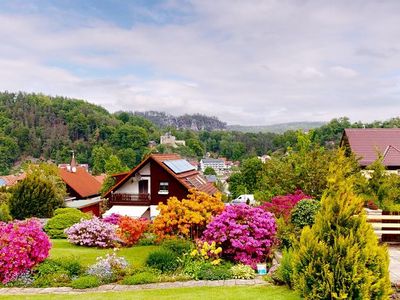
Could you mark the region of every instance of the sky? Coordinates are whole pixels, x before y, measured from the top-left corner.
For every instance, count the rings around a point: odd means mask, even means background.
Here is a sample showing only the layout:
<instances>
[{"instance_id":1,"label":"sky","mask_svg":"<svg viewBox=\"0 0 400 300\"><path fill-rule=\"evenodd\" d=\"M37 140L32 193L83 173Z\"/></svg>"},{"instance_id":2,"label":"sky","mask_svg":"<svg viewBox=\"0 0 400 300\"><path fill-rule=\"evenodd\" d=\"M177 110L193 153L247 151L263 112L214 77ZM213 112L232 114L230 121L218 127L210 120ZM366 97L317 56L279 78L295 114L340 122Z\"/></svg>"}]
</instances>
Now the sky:
<instances>
[{"instance_id":1,"label":"sky","mask_svg":"<svg viewBox=\"0 0 400 300\"><path fill-rule=\"evenodd\" d=\"M257 125L299 121L328 121L332 118L346 116L353 121L383 120L400 115L400 1L340 0L336 1L314 0L252 0L240 1L230 0L166 1L140 0L136 1L112 0L36 0L0 0L0 90L33 92L77 98L101 105L111 112L157 110L176 115L199 113L217 117L228 124Z\"/></svg>"}]
</instances>

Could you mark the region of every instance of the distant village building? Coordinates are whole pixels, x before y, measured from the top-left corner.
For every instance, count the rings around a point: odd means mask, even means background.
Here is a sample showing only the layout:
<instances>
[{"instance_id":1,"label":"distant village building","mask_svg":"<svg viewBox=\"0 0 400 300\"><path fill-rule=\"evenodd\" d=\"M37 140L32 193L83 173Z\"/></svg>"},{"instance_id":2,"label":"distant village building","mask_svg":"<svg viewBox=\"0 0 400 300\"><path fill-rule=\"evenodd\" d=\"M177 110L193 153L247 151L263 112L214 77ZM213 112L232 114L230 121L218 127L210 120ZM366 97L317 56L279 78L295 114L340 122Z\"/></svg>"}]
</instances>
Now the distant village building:
<instances>
[{"instance_id":1,"label":"distant village building","mask_svg":"<svg viewBox=\"0 0 400 300\"><path fill-rule=\"evenodd\" d=\"M160 144L163 145L170 146L175 148L179 146L184 146L186 145L184 140L176 140L176 137L170 134L172 133L168 132L166 134L161 136L160 139Z\"/></svg>"},{"instance_id":2,"label":"distant village building","mask_svg":"<svg viewBox=\"0 0 400 300\"><path fill-rule=\"evenodd\" d=\"M24 179L26 176L26 174L24 173L19 173L21 174L14 175L10 175L0 176L0 187L7 187L7 188L12 186L19 182L19 181Z\"/></svg>"},{"instance_id":3,"label":"distant village building","mask_svg":"<svg viewBox=\"0 0 400 300\"><path fill-rule=\"evenodd\" d=\"M226 169L225 160L221 159L209 158L202 158L200 162L200 168L203 173L207 167L210 167L214 169L217 173Z\"/></svg>"},{"instance_id":4,"label":"distant village building","mask_svg":"<svg viewBox=\"0 0 400 300\"><path fill-rule=\"evenodd\" d=\"M264 155L262 156L258 156L258 159L261 160L262 163L264 163L271 159L272 158L268 155Z\"/></svg>"}]
</instances>

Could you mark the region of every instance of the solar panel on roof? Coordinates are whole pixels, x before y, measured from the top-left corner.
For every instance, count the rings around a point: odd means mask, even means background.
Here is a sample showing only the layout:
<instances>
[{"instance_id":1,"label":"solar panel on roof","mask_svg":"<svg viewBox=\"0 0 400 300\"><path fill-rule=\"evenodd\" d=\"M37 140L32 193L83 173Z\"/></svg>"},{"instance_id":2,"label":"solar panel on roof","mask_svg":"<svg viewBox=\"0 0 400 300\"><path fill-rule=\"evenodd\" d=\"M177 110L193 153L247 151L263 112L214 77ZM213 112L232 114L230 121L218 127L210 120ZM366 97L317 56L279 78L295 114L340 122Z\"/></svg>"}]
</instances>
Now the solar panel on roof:
<instances>
[{"instance_id":1,"label":"solar panel on roof","mask_svg":"<svg viewBox=\"0 0 400 300\"><path fill-rule=\"evenodd\" d=\"M192 170L195 170L195 167L189 163L189 162L184 159L180 159L178 160L168 160L164 161L164 164L173 171L173 172L177 174Z\"/></svg>"}]
</instances>

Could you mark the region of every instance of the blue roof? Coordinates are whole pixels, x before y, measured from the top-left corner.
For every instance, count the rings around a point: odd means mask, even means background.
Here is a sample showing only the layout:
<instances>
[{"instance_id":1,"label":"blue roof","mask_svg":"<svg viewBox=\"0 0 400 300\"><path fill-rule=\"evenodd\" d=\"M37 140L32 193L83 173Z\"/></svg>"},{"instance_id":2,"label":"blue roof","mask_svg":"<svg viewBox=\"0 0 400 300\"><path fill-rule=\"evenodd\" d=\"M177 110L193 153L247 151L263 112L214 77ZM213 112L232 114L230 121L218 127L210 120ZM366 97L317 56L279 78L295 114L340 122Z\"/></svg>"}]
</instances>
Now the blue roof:
<instances>
[{"instance_id":1,"label":"blue roof","mask_svg":"<svg viewBox=\"0 0 400 300\"><path fill-rule=\"evenodd\" d=\"M166 166L172 170L175 174L177 174L197 169L186 160L184 159L180 159L178 160L167 160L163 162Z\"/></svg>"},{"instance_id":2,"label":"blue roof","mask_svg":"<svg viewBox=\"0 0 400 300\"><path fill-rule=\"evenodd\" d=\"M0 186L6 186L6 181L2 178L0 178Z\"/></svg>"}]
</instances>

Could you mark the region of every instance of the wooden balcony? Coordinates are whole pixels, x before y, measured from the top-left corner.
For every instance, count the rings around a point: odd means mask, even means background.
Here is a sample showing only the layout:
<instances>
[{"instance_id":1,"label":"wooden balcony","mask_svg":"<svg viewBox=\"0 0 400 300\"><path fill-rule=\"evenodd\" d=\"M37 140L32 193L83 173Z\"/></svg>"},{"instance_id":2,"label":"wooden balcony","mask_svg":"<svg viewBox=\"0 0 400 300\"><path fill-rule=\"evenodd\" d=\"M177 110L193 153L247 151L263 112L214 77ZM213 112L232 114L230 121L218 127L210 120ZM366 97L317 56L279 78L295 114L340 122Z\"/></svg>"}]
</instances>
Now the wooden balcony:
<instances>
[{"instance_id":1,"label":"wooden balcony","mask_svg":"<svg viewBox=\"0 0 400 300\"><path fill-rule=\"evenodd\" d=\"M110 200L110 204L113 205L126 205L145 206L149 206L151 202L151 199L150 194L137 194L119 193L115 193L111 195Z\"/></svg>"}]
</instances>

